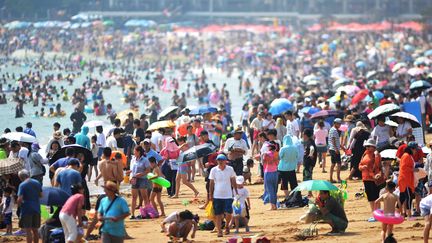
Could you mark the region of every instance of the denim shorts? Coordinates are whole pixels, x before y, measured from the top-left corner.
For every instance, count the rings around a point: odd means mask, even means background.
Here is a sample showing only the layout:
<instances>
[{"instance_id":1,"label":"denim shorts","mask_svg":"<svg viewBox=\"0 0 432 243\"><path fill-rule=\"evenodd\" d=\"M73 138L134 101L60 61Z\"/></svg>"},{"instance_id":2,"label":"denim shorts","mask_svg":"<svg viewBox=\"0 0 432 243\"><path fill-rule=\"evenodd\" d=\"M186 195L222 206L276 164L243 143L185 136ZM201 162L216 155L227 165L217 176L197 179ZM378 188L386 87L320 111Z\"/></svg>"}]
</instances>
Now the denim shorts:
<instances>
[{"instance_id":1,"label":"denim shorts","mask_svg":"<svg viewBox=\"0 0 432 243\"><path fill-rule=\"evenodd\" d=\"M225 213L232 214L233 211L232 207L233 199L213 199L213 203L214 211L215 215L222 215Z\"/></svg>"},{"instance_id":2,"label":"denim shorts","mask_svg":"<svg viewBox=\"0 0 432 243\"><path fill-rule=\"evenodd\" d=\"M136 180L136 184L134 185L132 185L132 189L151 189L151 183L149 182L147 178L137 178Z\"/></svg>"}]
</instances>

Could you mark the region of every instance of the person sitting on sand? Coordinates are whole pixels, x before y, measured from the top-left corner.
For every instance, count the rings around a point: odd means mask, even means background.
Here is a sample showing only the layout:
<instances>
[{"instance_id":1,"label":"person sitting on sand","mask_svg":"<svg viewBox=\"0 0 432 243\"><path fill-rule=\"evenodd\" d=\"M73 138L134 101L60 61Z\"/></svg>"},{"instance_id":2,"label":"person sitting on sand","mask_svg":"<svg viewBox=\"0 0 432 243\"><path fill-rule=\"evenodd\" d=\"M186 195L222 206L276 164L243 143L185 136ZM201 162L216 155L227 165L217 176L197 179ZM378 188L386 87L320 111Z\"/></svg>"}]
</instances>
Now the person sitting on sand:
<instances>
[{"instance_id":1,"label":"person sitting on sand","mask_svg":"<svg viewBox=\"0 0 432 243\"><path fill-rule=\"evenodd\" d=\"M328 233L333 234L344 233L348 225L348 220L346 216L345 212L341 204L340 204L332 197L330 195L329 191L320 191L319 195L315 202L319 209L323 220L327 223L332 227L332 231Z\"/></svg>"},{"instance_id":2,"label":"person sitting on sand","mask_svg":"<svg viewBox=\"0 0 432 243\"><path fill-rule=\"evenodd\" d=\"M167 217L164 220L161 224L162 232L166 232L168 237L173 238L174 242L175 241L180 238L183 238L183 241L187 241L187 237L192 229L193 229L191 236L192 239L195 238L195 234L197 229L197 215L194 216L189 210L184 210L186 211L178 212L176 211L172 213ZM170 226L166 227L167 223Z\"/></svg>"},{"instance_id":3,"label":"person sitting on sand","mask_svg":"<svg viewBox=\"0 0 432 243\"><path fill-rule=\"evenodd\" d=\"M396 209L396 204L400 209L401 207L401 203L400 205L399 197L393 193L395 191L396 185L393 181L388 181L386 187L386 192L379 197L375 202L378 206L381 201L384 202L384 214L387 215L392 215L394 216ZM392 235L393 228L393 224L388 224L382 223L382 230L381 234L383 243L387 237L391 235Z\"/></svg>"}]
</instances>

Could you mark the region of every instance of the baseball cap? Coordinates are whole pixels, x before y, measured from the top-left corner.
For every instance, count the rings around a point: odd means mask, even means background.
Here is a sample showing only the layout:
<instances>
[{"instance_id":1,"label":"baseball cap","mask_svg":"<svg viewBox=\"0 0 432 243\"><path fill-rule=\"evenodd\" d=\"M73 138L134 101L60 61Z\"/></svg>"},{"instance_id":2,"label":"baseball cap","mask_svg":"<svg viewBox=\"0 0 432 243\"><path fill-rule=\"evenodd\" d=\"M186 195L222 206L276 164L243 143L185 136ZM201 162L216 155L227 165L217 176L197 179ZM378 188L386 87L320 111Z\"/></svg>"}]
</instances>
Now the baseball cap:
<instances>
[{"instance_id":1,"label":"baseball cap","mask_svg":"<svg viewBox=\"0 0 432 243\"><path fill-rule=\"evenodd\" d=\"M236 179L236 184L240 185L244 184L244 177L242 176L237 176Z\"/></svg>"},{"instance_id":2,"label":"baseball cap","mask_svg":"<svg viewBox=\"0 0 432 243\"><path fill-rule=\"evenodd\" d=\"M151 144L151 140L147 138L147 139L142 140L144 141L142 142L147 143Z\"/></svg>"},{"instance_id":3,"label":"baseball cap","mask_svg":"<svg viewBox=\"0 0 432 243\"><path fill-rule=\"evenodd\" d=\"M216 158L216 160L220 161L218 160L224 161L222 160L227 160L227 158L224 154L219 154Z\"/></svg>"},{"instance_id":4,"label":"baseball cap","mask_svg":"<svg viewBox=\"0 0 432 243\"><path fill-rule=\"evenodd\" d=\"M334 120L334 123L342 124L343 121L341 120L343 119L337 118Z\"/></svg>"}]
</instances>

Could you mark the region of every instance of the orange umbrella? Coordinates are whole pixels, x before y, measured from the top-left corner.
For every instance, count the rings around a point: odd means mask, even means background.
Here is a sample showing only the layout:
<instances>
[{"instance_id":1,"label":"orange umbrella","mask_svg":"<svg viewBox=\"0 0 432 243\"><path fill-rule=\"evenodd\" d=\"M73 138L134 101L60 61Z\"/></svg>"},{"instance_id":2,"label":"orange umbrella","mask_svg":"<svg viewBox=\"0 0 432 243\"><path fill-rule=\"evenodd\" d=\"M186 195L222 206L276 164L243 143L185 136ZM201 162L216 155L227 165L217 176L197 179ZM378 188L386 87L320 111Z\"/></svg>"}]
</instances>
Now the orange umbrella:
<instances>
[{"instance_id":1,"label":"orange umbrella","mask_svg":"<svg viewBox=\"0 0 432 243\"><path fill-rule=\"evenodd\" d=\"M191 124L187 123L183 123L185 124L180 125L177 130L180 135L182 136L186 136L187 134L187 127Z\"/></svg>"}]
</instances>

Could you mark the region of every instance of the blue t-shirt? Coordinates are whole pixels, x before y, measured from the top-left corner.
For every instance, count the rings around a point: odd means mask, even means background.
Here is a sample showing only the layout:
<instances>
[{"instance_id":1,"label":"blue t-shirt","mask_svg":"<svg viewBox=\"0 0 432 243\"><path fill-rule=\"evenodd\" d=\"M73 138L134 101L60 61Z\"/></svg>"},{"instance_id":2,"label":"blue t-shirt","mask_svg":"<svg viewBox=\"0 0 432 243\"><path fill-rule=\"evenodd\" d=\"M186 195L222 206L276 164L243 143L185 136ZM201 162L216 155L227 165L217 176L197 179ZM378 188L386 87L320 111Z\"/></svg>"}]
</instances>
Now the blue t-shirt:
<instances>
[{"instance_id":1,"label":"blue t-shirt","mask_svg":"<svg viewBox=\"0 0 432 243\"><path fill-rule=\"evenodd\" d=\"M117 197L112 205L107 212L107 209L111 203L111 201L107 196L101 200L98 210L99 214L100 213L105 217L117 217L124 214L129 213L129 208L127 203L125 199L121 197ZM125 229L124 220L120 220L116 222L109 220L105 220L101 231L104 233L107 233L114 236L123 237L125 236Z\"/></svg>"},{"instance_id":2,"label":"blue t-shirt","mask_svg":"<svg viewBox=\"0 0 432 243\"><path fill-rule=\"evenodd\" d=\"M146 153L146 158L149 159L150 157L154 157L156 160L156 162L158 162L162 160L163 160L162 156L160 156L157 152L152 149L151 149L147 152Z\"/></svg>"},{"instance_id":3,"label":"blue t-shirt","mask_svg":"<svg viewBox=\"0 0 432 243\"><path fill-rule=\"evenodd\" d=\"M60 172L57 176L57 182L60 184L60 188L69 194L71 194L71 187L72 185L82 183L82 178L79 172L73 169L64 169L64 170Z\"/></svg>"},{"instance_id":4,"label":"blue t-shirt","mask_svg":"<svg viewBox=\"0 0 432 243\"><path fill-rule=\"evenodd\" d=\"M37 180L33 179L28 179L20 184L18 190L18 197L22 196L23 198L23 202L21 206L20 218L21 216L27 215L40 214L40 194L42 191L42 185Z\"/></svg>"}]
</instances>

